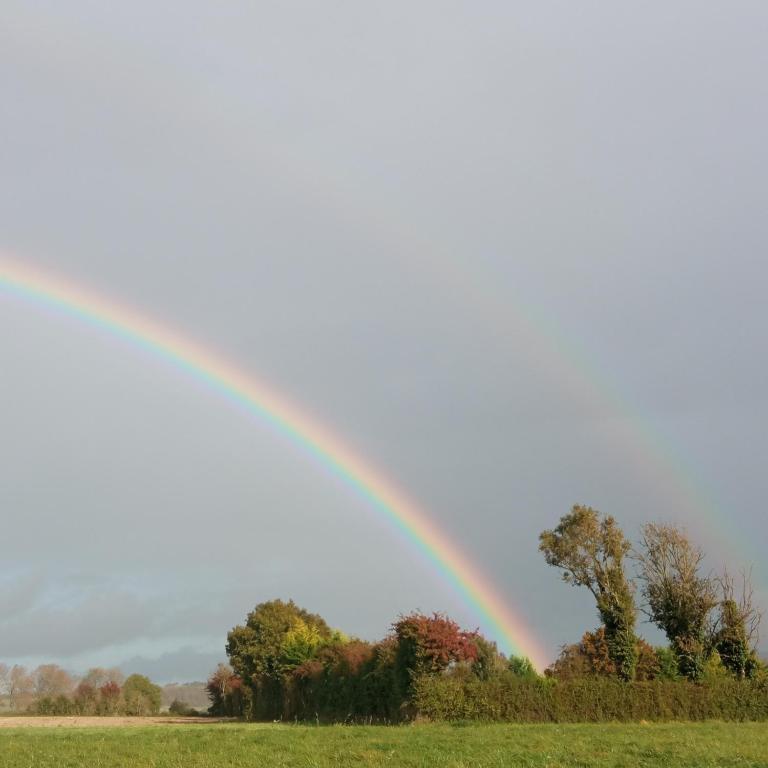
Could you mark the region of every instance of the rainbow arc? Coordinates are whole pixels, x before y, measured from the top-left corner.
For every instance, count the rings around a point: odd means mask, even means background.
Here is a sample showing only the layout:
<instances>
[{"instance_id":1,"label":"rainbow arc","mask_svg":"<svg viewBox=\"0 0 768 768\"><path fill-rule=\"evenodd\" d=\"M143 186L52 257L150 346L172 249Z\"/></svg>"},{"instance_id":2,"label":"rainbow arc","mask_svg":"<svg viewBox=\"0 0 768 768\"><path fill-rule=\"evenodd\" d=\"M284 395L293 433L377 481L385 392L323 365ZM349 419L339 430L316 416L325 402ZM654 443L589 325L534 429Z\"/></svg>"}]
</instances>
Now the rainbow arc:
<instances>
[{"instance_id":1,"label":"rainbow arc","mask_svg":"<svg viewBox=\"0 0 768 768\"><path fill-rule=\"evenodd\" d=\"M397 488L334 432L311 417L266 384L182 335L140 313L58 277L0 255L0 288L31 303L51 308L130 343L184 371L262 422L270 425L350 487L376 512L388 520L421 554L462 599L505 651L526 656L541 670L545 662L545 653L529 627L512 610L508 602L427 513L403 491Z\"/></svg>"}]
</instances>

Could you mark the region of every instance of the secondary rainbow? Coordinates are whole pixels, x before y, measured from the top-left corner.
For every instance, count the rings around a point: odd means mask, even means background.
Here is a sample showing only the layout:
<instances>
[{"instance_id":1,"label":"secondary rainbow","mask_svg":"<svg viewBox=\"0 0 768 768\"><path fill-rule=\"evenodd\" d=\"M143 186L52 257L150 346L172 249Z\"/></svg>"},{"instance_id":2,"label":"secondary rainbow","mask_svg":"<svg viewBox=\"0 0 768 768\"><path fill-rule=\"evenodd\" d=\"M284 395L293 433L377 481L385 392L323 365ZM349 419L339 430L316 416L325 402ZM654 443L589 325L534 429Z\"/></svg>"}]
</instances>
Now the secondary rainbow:
<instances>
[{"instance_id":1,"label":"secondary rainbow","mask_svg":"<svg viewBox=\"0 0 768 768\"><path fill-rule=\"evenodd\" d=\"M529 657L541 669L546 655L526 624L517 617L492 585L414 501L383 478L382 474L346 445L340 438L262 382L189 339L161 325L144 315L56 276L36 269L0 254L0 286L5 292L54 309L129 342L185 371L218 393L270 425L308 453L362 497L370 507L388 519L432 565L468 605L504 650Z\"/></svg>"}]
</instances>

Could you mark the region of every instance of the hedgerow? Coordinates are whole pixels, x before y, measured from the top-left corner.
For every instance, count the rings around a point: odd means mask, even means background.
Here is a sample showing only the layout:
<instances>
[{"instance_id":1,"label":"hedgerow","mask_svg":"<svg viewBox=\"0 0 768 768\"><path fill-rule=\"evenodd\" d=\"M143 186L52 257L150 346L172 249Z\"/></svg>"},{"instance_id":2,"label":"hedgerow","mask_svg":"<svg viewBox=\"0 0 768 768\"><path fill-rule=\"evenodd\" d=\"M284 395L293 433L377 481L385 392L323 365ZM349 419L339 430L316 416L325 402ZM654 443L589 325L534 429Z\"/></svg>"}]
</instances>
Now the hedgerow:
<instances>
[{"instance_id":1,"label":"hedgerow","mask_svg":"<svg viewBox=\"0 0 768 768\"><path fill-rule=\"evenodd\" d=\"M656 680L645 682L624 682L615 678L593 676L562 681L549 678L526 680L508 674L489 680L481 680L468 676L422 676L413 683L412 705L419 717L434 720L465 720L523 722L578 722L689 720L768 721L768 683L764 680L741 680L725 678L698 684L683 680Z\"/></svg>"}]
</instances>

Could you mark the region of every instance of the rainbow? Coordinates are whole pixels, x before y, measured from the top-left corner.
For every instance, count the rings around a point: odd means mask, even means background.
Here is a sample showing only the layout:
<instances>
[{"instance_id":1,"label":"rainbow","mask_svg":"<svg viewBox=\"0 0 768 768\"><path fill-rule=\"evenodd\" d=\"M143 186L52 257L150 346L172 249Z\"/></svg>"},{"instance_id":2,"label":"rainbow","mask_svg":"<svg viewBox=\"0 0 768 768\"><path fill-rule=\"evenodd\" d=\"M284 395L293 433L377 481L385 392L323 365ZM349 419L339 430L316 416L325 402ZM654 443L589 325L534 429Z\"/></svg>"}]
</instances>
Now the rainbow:
<instances>
[{"instance_id":1,"label":"rainbow","mask_svg":"<svg viewBox=\"0 0 768 768\"><path fill-rule=\"evenodd\" d=\"M540 670L545 665L546 653L529 628L513 611L492 585L416 503L393 485L338 437L265 384L185 337L157 323L148 317L55 276L45 273L0 254L0 289L30 302L51 308L130 343L180 369L282 434L351 488L401 533L459 595L506 652L527 656Z\"/></svg>"}]
</instances>

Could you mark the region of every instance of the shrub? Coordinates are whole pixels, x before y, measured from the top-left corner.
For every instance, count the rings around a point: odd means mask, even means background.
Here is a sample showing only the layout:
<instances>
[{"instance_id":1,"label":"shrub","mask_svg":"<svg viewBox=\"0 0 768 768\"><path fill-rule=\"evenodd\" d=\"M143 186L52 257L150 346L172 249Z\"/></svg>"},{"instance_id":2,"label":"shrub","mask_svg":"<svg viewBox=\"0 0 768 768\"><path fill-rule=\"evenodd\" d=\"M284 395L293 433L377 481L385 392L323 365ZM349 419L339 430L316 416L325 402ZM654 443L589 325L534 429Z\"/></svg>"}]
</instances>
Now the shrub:
<instances>
[{"instance_id":1,"label":"shrub","mask_svg":"<svg viewBox=\"0 0 768 768\"><path fill-rule=\"evenodd\" d=\"M178 699L174 699L174 701L169 705L169 713L179 716L198 716L199 712L187 703Z\"/></svg>"},{"instance_id":2,"label":"shrub","mask_svg":"<svg viewBox=\"0 0 768 768\"><path fill-rule=\"evenodd\" d=\"M594 676L560 681L552 679L522 680L512 674L489 681L448 676L420 677L414 684L413 697L414 708L420 717L436 720L474 720L520 722L557 722L652 721L673 719L688 720L716 719L738 721L749 720L768 721L768 684L761 681L742 681L724 677L705 684L695 684L685 680L660 680L626 683L615 678Z\"/></svg>"}]
</instances>

